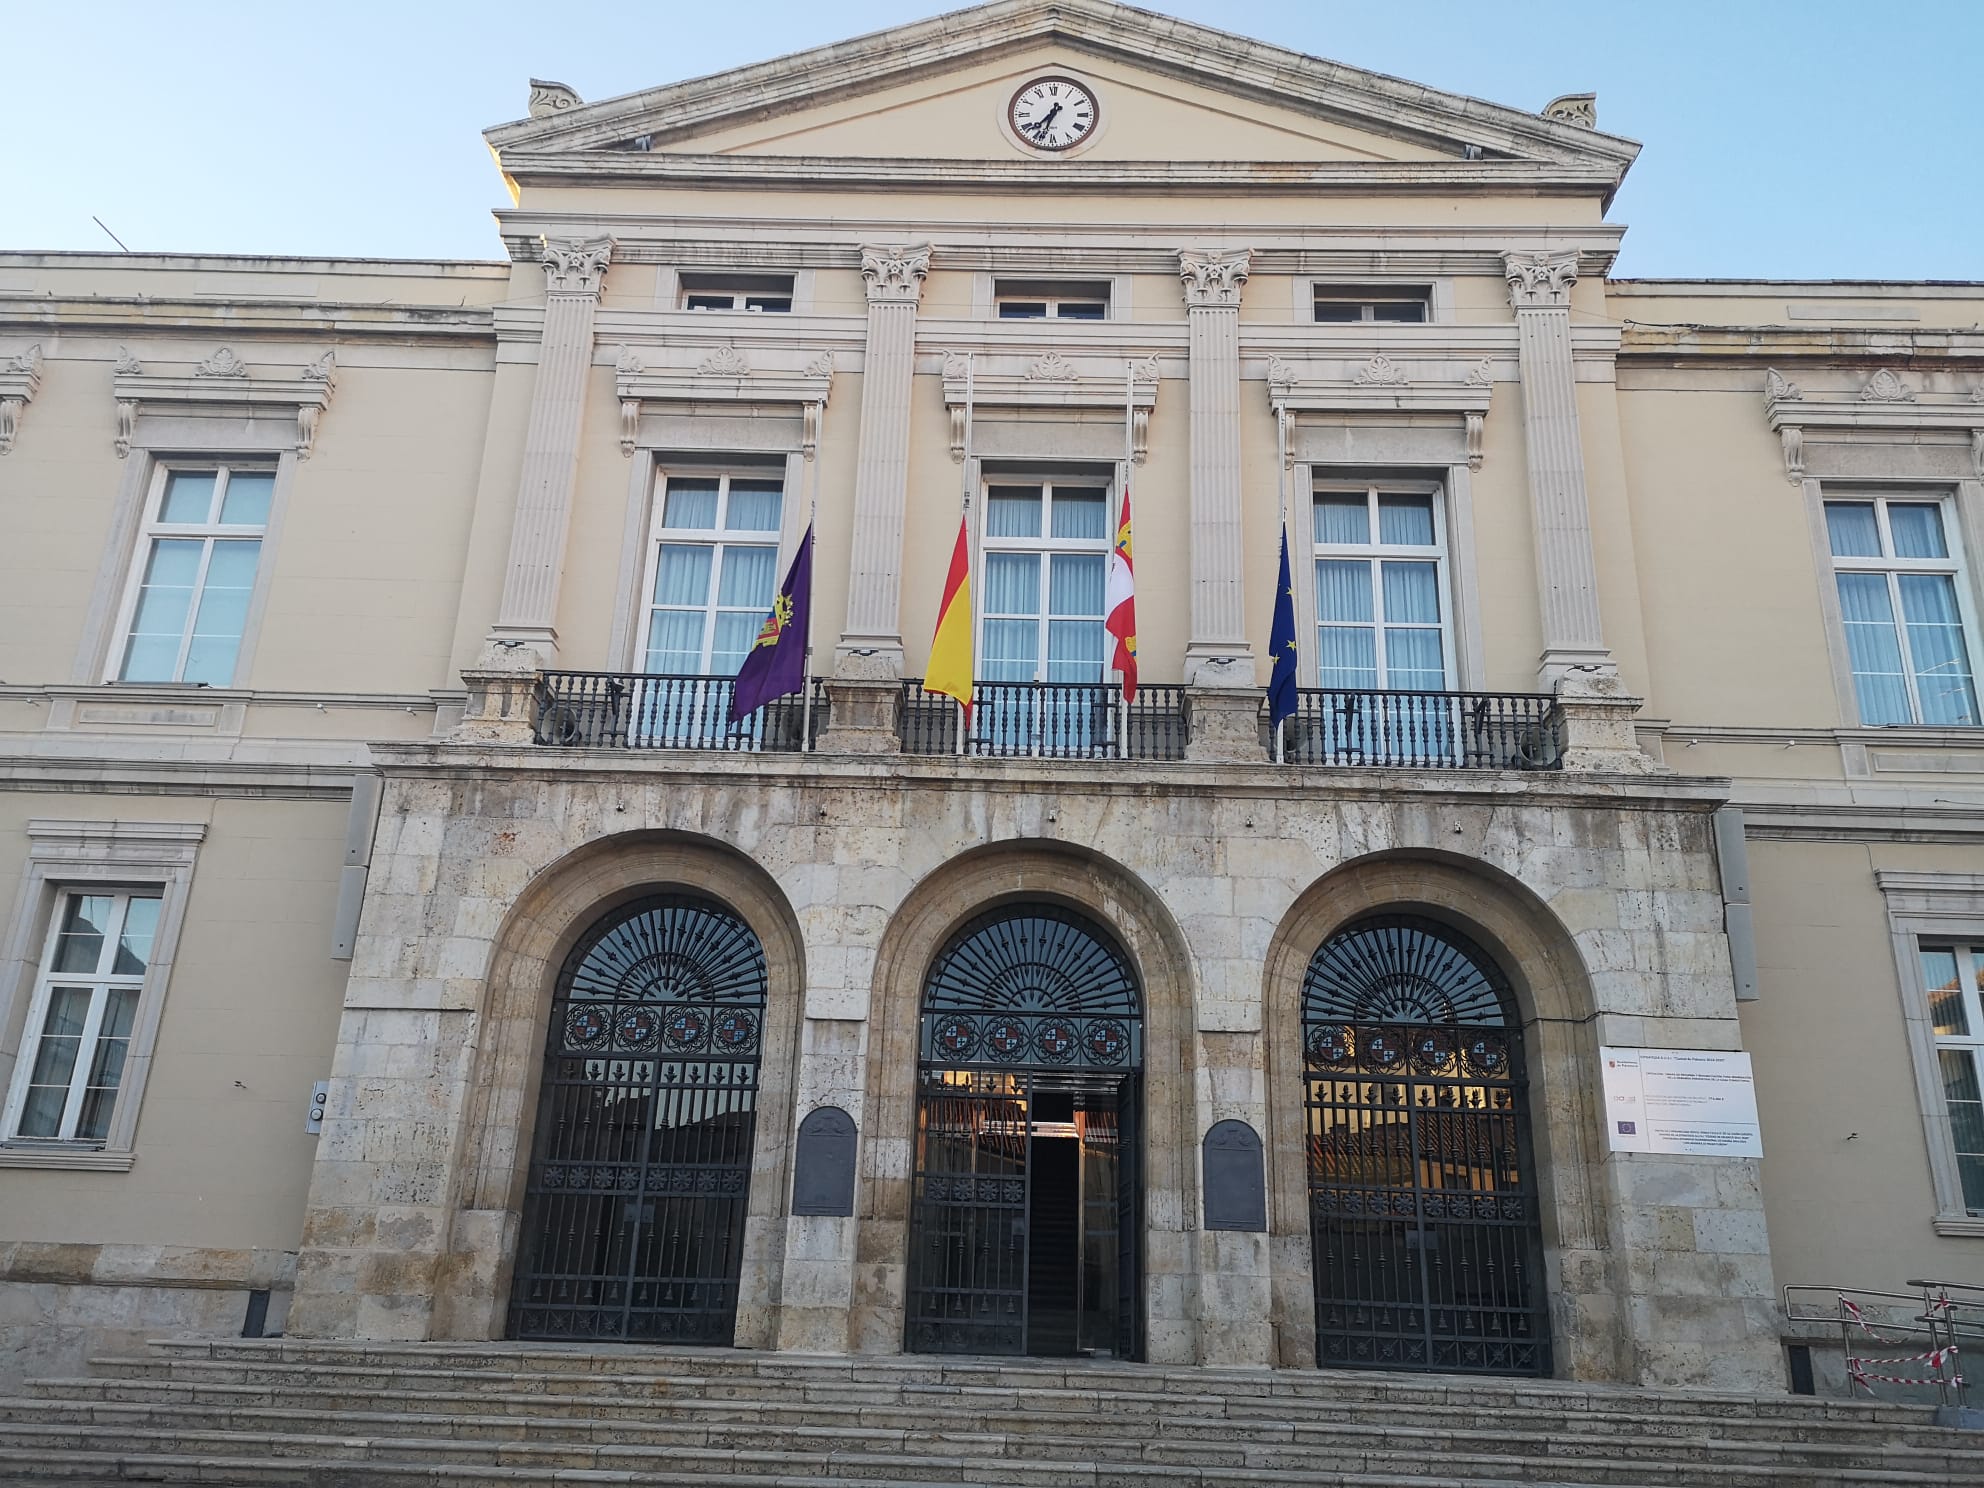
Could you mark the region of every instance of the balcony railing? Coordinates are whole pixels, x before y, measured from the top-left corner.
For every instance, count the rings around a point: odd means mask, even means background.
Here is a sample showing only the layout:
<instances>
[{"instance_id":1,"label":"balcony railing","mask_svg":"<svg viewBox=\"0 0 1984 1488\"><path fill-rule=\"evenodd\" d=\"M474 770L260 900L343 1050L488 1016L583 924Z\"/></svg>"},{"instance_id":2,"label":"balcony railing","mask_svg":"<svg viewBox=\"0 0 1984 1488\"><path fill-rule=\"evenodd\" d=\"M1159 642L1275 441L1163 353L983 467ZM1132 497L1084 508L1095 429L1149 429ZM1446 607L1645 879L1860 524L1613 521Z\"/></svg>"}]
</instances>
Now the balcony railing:
<instances>
[{"instance_id":1,"label":"balcony railing","mask_svg":"<svg viewBox=\"0 0 1984 1488\"><path fill-rule=\"evenodd\" d=\"M1023 758L1180 760L1185 757L1186 729L1182 686L1141 686L1134 704L1125 704L1116 684L999 683L978 681L973 690L974 703L969 734L961 733L962 713L950 696L926 691L919 678L904 681L900 746L909 754Z\"/></svg>"},{"instance_id":2,"label":"balcony railing","mask_svg":"<svg viewBox=\"0 0 1984 1488\"><path fill-rule=\"evenodd\" d=\"M728 717L735 679L704 676L548 671L540 673L535 691L534 739L537 744L587 748L650 749L762 752L797 752L812 748L826 717L826 696L819 678L808 683L814 697L810 711L800 694L774 700L738 723Z\"/></svg>"},{"instance_id":3,"label":"balcony railing","mask_svg":"<svg viewBox=\"0 0 1984 1488\"><path fill-rule=\"evenodd\" d=\"M1284 721L1278 757L1294 764L1440 769L1553 770L1562 768L1562 719L1553 699L1544 695L1305 689L1298 694L1298 711Z\"/></svg>"}]
</instances>

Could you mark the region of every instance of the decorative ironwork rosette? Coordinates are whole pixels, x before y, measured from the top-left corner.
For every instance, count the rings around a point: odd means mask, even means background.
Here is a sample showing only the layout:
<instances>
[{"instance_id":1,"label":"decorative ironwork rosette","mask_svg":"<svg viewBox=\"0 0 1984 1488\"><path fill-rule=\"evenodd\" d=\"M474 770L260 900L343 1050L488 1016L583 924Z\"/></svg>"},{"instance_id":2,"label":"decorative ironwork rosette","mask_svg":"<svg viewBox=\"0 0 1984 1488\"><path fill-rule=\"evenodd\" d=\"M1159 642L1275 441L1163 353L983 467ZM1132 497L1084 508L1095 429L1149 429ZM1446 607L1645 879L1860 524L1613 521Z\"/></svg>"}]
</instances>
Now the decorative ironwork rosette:
<instances>
[{"instance_id":1,"label":"decorative ironwork rosette","mask_svg":"<svg viewBox=\"0 0 1984 1488\"><path fill-rule=\"evenodd\" d=\"M1306 1053L1312 1061L1334 1068L1341 1068L1351 1063L1354 1047L1351 1030L1343 1024L1320 1024L1310 1028L1305 1043Z\"/></svg>"},{"instance_id":2,"label":"decorative ironwork rosette","mask_svg":"<svg viewBox=\"0 0 1984 1488\"><path fill-rule=\"evenodd\" d=\"M710 1023L708 1015L701 1009L676 1004L665 1012L663 1027L665 1041L670 1049L678 1051L690 1051L701 1048L709 1033Z\"/></svg>"},{"instance_id":3,"label":"decorative ironwork rosette","mask_svg":"<svg viewBox=\"0 0 1984 1488\"><path fill-rule=\"evenodd\" d=\"M985 1027L983 1038L986 1052L1000 1062L1009 1062L1024 1055L1030 1042L1026 1024L1017 1017L994 1017Z\"/></svg>"},{"instance_id":4,"label":"decorative ironwork rosette","mask_svg":"<svg viewBox=\"0 0 1984 1488\"><path fill-rule=\"evenodd\" d=\"M1378 1069L1391 1069L1401 1064L1406 1054L1404 1039L1395 1031L1383 1028L1366 1030L1361 1039L1362 1052L1367 1066Z\"/></svg>"},{"instance_id":5,"label":"decorative ironwork rosette","mask_svg":"<svg viewBox=\"0 0 1984 1488\"><path fill-rule=\"evenodd\" d=\"M1452 1032L1445 1028L1431 1027L1412 1030L1409 1040L1409 1055L1414 1068L1423 1073L1433 1073L1447 1069L1453 1061L1456 1049L1456 1041Z\"/></svg>"},{"instance_id":6,"label":"decorative ironwork rosette","mask_svg":"<svg viewBox=\"0 0 1984 1488\"><path fill-rule=\"evenodd\" d=\"M933 1044L938 1055L958 1060L970 1059L977 1049L980 1039L974 1021L964 1017L952 1016L940 1019L933 1031Z\"/></svg>"},{"instance_id":7,"label":"decorative ironwork rosette","mask_svg":"<svg viewBox=\"0 0 1984 1488\"><path fill-rule=\"evenodd\" d=\"M614 1033L621 1047L638 1051L648 1049L654 1045L661 1031L661 1020L655 1011L647 1007L628 1007L621 1010L615 1018Z\"/></svg>"},{"instance_id":8,"label":"decorative ironwork rosette","mask_svg":"<svg viewBox=\"0 0 1984 1488\"><path fill-rule=\"evenodd\" d=\"M759 1023L756 1015L741 1009L727 1009L717 1015L714 1026L712 1043L714 1048L734 1054L756 1051L759 1035Z\"/></svg>"},{"instance_id":9,"label":"decorative ironwork rosette","mask_svg":"<svg viewBox=\"0 0 1984 1488\"><path fill-rule=\"evenodd\" d=\"M565 1022L565 1044L572 1050L588 1052L602 1048L606 1043L611 1026L607 1011L595 1005L577 1005L569 1008Z\"/></svg>"},{"instance_id":10,"label":"decorative ironwork rosette","mask_svg":"<svg viewBox=\"0 0 1984 1488\"><path fill-rule=\"evenodd\" d=\"M1466 1041L1463 1047L1464 1063L1471 1074L1486 1078L1497 1078L1508 1073L1508 1048L1506 1038L1498 1034L1478 1034Z\"/></svg>"},{"instance_id":11,"label":"decorative ironwork rosette","mask_svg":"<svg viewBox=\"0 0 1984 1488\"><path fill-rule=\"evenodd\" d=\"M1079 1046L1079 1037L1075 1025L1069 1020L1057 1017L1051 1017L1038 1022L1033 1033L1033 1047L1036 1054L1043 1062L1055 1065L1066 1065L1074 1056Z\"/></svg>"},{"instance_id":12,"label":"decorative ironwork rosette","mask_svg":"<svg viewBox=\"0 0 1984 1488\"><path fill-rule=\"evenodd\" d=\"M1091 1062L1097 1064L1114 1064L1122 1061L1129 1048L1129 1034L1123 1024L1115 1019L1094 1019L1089 1022L1084 1034L1084 1048Z\"/></svg>"}]
</instances>

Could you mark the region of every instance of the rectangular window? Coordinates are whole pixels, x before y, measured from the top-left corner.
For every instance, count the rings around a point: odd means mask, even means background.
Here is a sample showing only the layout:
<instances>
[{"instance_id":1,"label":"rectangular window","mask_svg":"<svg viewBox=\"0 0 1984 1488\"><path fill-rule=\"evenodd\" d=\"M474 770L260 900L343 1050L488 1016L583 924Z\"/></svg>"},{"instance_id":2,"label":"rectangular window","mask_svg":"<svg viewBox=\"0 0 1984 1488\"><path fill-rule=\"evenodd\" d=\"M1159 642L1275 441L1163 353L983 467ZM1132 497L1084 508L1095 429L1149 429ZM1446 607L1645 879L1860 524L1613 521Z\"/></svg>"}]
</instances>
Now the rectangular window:
<instances>
[{"instance_id":1,"label":"rectangular window","mask_svg":"<svg viewBox=\"0 0 1984 1488\"><path fill-rule=\"evenodd\" d=\"M1431 287L1423 285L1341 285L1319 284L1314 289L1314 320L1319 323L1427 323L1431 318Z\"/></svg>"},{"instance_id":2,"label":"rectangular window","mask_svg":"<svg viewBox=\"0 0 1984 1488\"><path fill-rule=\"evenodd\" d=\"M684 272L679 275L680 305L683 309L705 311L789 312L793 306L794 276L790 274L724 274Z\"/></svg>"},{"instance_id":3,"label":"rectangular window","mask_svg":"<svg viewBox=\"0 0 1984 1488\"><path fill-rule=\"evenodd\" d=\"M1435 493L1361 486L1317 488L1313 505L1318 682L1324 689L1442 691L1448 687L1451 648L1443 511Z\"/></svg>"},{"instance_id":4,"label":"rectangular window","mask_svg":"<svg viewBox=\"0 0 1984 1488\"><path fill-rule=\"evenodd\" d=\"M227 687L233 680L274 491L275 471L222 465L209 468L165 468L141 540L116 680L132 682L184 682Z\"/></svg>"},{"instance_id":5,"label":"rectangular window","mask_svg":"<svg viewBox=\"0 0 1984 1488\"><path fill-rule=\"evenodd\" d=\"M1110 281L1032 280L998 280L993 287L998 316L1002 319L1056 318L1060 319L1103 320L1108 317L1111 289Z\"/></svg>"},{"instance_id":6,"label":"rectangular window","mask_svg":"<svg viewBox=\"0 0 1984 1488\"><path fill-rule=\"evenodd\" d=\"M749 651L777 590L778 537L782 515L783 481L773 476L679 474L667 476L655 511L648 572L643 669L651 674L733 677Z\"/></svg>"},{"instance_id":7,"label":"rectangular window","mask_svg":"<svg viewBox=\"0 0 1984 1488\"><path fill-rule=\"evenodd\" d=\"M981 603L980 673L984 680L998 682L1096 683L1102 681L1106 657L1103 628L1106 569L1110 538L1107 486L1090 482L989 484L984 508L984 597Z\"/></svg>"},{"instance_id":8,"label":"rectangular window","mask_svg":"<svg viewBox=\"0 0 1984 1488\"><path fill-rule=\"evenodd\" d=\"M1984 942L1937 945L1922 944L1918 951L1934 1037L1938 1073L1951 1129L1963 1203L1968 1215L1984 1215Z\"/></svg>"},{"instance_id":9,"label":"rectangular window","mask_svg":"<svg viewBox=\"0 0 1984 1488\"><path fill-rule=\"evenodd\" d=\"M58 901L29 1012L28 1031L8 1105L5 1136L10 1139L101 1144L107 1136L124 1069L146 970L151 960L162 900L158 892L100 890L64 893Z\"/></svg>"},{"instance_id":10,"label":"rectangular window","mask_svg":"<svg viewBox=\"0 0 1984 1488\"><path fill-rule=\"evenodd\" d=\"M1979 718L1971 658L1971 627L1953 511L1947 499L1872 495L1823 502L1840 610L1862 725L1977 725Z\"/></svg>"}]
</instances>

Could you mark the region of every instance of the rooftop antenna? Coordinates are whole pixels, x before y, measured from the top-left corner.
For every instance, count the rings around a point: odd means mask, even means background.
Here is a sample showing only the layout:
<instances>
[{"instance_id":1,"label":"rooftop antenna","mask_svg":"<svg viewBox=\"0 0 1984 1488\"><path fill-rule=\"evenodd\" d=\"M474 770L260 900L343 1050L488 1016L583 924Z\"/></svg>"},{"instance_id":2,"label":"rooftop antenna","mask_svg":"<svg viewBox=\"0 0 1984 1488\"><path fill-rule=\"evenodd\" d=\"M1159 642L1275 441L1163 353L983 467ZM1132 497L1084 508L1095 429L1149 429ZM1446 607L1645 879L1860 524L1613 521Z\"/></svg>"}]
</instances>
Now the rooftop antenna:
<instances>
[{"instance_id":1,"label":"rooftop antenna","mask_svg":"<svg viewBox=\"0 0 1984 1488\"><path fill-rule=\"evenodd\" d=\"M132 252L101 219L93 214L92 219L112 240L125 253Z\"/></svg>"}]
</instances>

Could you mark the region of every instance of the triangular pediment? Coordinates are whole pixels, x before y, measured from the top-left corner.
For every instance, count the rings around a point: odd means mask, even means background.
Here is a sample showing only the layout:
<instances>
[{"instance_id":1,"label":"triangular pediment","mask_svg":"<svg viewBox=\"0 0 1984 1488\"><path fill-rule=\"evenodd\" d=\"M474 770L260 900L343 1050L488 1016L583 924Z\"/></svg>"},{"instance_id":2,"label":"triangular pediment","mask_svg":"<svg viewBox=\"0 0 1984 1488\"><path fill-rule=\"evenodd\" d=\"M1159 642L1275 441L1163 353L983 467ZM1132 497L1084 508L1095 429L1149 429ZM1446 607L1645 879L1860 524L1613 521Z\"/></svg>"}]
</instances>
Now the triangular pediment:
<instances>
[{"instance_id":1,"label":"triangular pediment","mask_svg":"<svg viewBox=\"0 0 1984 1488\"><path fill-rule=\"evenodd\" d=\"M486 132L513 174L557 169L560 160L644 157L665 173L670 162L730 160L760 176L779 160L982 162L993 170L1050 164L1014 141L1005 109L1015 91L1034 77L1063 73L1092 85L1101 104L1101 126L1058 163L1080 162L1082 178L1105 173L1112 163L1161 162L1189 169L1217 163L1284 163L1338 169L1479 166L1484 176L1514 166L1614 188L1639 147L1581 125L1450 94L1103 0L1000 0L986 5L725 73L595 103L578 103Z\"/></svg>"}]
</instances>

